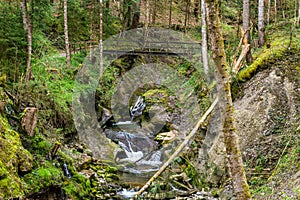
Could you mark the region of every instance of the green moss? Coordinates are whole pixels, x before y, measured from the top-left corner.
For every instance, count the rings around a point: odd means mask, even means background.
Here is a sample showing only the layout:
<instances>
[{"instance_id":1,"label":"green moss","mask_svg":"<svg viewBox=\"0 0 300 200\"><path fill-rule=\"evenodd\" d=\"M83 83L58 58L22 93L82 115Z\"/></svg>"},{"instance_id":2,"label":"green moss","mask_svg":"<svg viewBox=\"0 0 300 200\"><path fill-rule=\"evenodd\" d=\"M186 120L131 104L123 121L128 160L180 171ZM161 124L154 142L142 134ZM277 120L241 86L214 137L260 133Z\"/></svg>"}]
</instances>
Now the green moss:
<instances>
[{"instance_id":1,"label":"green moss","mask_svg":"<svg viewBox=\"0 0 300 200\"><path fill-rule=\"evenodd\" d=\"M23 181L19 178L18 174L19 170L25 172L30 170L32 166L31 162L32 158L31 154L26 150L23 147L18 133L11 129L10 125L8 123L7 119L0 115L0 125L1 129L0 136L0 145L1 149L0 154L0 199L4 198L21 197L24 195L23 190L23 185L24 185Z\"/></svg>"},{"instance_id":2,"label":"green moss","mask_svg":"<svg viewBox=\"0 0 300 200\"><path fill-rule=\"evenodd\" d=\"M92 192L91 183L89 179L87 179L82 175L77 173L75 174L74 174L72 178L68 180L63 183L62 188L72 199L82 199L84 198L89 199L87 198L93 194L91 194Z\"/></svg>"},{"instance_id":3,"label":"green moss","mask_svg":"<svg viewBox=\"0 0 300 200\"><path fill-rule=\"evenodd\" d=\"M23 178L23 179L26 183L25 188L26 193L30 193L39 192L42 188L46 188L50 186L56 185L60 185L61 184L63 175L61 170L53 165L53 163L46 161L45 165L38 168L33 171L29 174L26 174Z\"/></svg>"},{"instance_id":4,"label":"green moss","mask_svg":"<svg viewBox=\"0 0 300 200\"><path fill-rule=\"evenodd\" d=\"M51 151L51 147L52 147L51 143L44 138L43 135L39 134L35 134L34 138L31 141L32 144L31 145L30 149L32 153L38 154L44 156L46 156Z\"/></svg>"},{"instance_id":5,"label":"green moss","mask_svg":"<svg viewBox=\"0 0 300 200\"><path fill-rule=\"evenodd\" d=\"M249 66L243 69L238 73L237 77L238 81L244 81L248 80L261 68L275 63L279 60L284 58L287 51L288 52L294 52L295 54L299 53L300 49L300 41L296 40L292 40L292 42L291 43L289 35L285 34L285 36L282 32L283 35L272 35L272 38L274 38L270 44L270 48L264 47L264 48L253 63Z\"/></svg>"}]
</instances>

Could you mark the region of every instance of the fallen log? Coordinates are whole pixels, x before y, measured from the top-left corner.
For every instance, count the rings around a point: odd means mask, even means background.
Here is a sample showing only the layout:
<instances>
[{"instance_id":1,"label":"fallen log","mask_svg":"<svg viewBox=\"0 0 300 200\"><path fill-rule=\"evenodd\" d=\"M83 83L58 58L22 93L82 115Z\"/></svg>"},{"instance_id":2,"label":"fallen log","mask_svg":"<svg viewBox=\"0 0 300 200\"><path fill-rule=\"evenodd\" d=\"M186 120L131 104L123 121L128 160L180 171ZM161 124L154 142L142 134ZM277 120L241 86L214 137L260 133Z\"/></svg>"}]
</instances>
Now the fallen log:
<instances>
[{"instance_id":1,"label":"fallen log","mask_svg":"<svg viewBox=\"0 0 300 200\"><path fill-rule=\"evenodd\" d=\"M176 150L170 157L161 167L149 180L135 195L136 196L141 195L151 184L167 167L179 154L183 149L184 147L188 145L189 141L194 137L201 124L205 121L208 116L212 111L216 105L218 101L218 98L216 98L209 108L205 113L199 120L196 125L190 133L186 138Z\"/></svg>"}]
</instances>

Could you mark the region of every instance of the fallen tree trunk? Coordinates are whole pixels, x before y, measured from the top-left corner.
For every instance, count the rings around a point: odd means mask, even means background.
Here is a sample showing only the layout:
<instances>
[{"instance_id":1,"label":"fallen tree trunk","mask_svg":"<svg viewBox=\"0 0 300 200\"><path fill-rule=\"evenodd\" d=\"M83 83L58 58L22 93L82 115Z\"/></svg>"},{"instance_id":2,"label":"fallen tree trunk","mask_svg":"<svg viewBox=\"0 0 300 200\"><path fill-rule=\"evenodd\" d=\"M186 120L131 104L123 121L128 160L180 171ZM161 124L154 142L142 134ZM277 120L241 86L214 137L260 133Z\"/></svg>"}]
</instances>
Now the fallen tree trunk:
<instances>
[{"instance_id":1,"label":"fallen tree trunk","mask_svg":"<svg viewBox=\"0 0 300 200\"><path fill-rule=\"evenodd\" d=\"M205 121L208 116L212 111L216 105L218 101L218 98L216 98L212 104L202 117L199 120L196 125L191 132L176 150L171 156L162 166L149 180L136 194L136 196L141 195L151 184L166 168L179 154L183 149L183 148L187 146L189 142L195 135L201 124Z\"/></svg>"}]
</instances>

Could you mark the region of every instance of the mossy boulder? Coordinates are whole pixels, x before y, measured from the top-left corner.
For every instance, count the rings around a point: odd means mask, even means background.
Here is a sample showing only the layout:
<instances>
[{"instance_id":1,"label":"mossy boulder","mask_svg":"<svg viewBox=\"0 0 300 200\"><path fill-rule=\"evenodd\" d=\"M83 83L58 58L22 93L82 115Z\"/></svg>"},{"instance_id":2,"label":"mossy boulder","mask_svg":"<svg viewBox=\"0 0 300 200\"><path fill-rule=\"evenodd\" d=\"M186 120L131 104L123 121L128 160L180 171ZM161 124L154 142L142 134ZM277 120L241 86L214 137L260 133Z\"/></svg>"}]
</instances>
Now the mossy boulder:
<instances>
[{"instance_id":1,"label":"mossy boulder","mask_svg":"<svg viewBox=\"0 0 300 200\"><path fill-rule=\"evenodd\" d=\"M0 114L0 145L1 149L0 154L0 199L12 198L13 197L20 197L24 196L23 189L24 184L17 173L24 173L30 171L32 167L31 160L32 162L32 156L22 145L19 135L16 131L12 130L6 118Z\"/></svg>"}]
</instances>

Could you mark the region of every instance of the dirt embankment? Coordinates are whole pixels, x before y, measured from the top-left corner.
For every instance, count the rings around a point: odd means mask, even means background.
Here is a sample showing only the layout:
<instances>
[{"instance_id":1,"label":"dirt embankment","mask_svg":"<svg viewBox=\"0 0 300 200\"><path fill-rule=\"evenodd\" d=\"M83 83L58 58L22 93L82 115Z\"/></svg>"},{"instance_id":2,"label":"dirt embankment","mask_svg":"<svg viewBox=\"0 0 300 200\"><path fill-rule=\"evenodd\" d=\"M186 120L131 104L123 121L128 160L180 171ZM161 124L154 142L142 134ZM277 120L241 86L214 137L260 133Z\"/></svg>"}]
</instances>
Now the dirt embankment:
<instances>
[{"instance_id":1,"label":"dirt embankment","mask_svg":"<svg viewBox=\"0 0 300 200\"><path fill-rule=\"evenodd\" d=\"M238 84L239 92L235 96L234 104L235 110L236 126L240 141L240 146L250 187L254 196L260 199L280 199L284 197L296 198L300 196L300 151L299 147L300 141L300 56L292 54L286 57L282 60L268 65L261 69L247 82ZM215 184L222 182L227 170L227 164L224 158L225 148L222 135L213 138L210 142L211 147L208 152L208 163L212 166L218 166L213 168L211 167L207 175L209 181ZM213 126L209 126L207 135L214 135L216 130ZM217 120L212 117L210 124L216 124L213 120Z\"/></svg>"}]
</instances>

